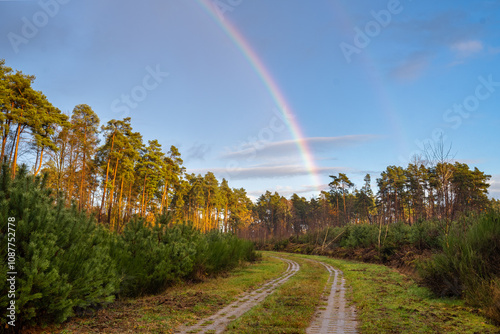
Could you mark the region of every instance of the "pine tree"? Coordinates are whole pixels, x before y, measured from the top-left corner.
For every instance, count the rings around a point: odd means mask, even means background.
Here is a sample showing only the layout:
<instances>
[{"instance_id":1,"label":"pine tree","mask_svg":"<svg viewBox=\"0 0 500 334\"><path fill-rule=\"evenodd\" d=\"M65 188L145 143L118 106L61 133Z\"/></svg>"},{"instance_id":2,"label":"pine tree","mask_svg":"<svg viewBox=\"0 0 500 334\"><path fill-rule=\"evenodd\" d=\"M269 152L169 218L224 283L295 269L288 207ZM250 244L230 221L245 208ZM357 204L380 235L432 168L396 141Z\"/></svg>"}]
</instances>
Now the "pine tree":
<instances>
[{"instance_id":1,"label":"pine tree","mask_svg":"<svg viewBox=\"0 0 500 334\"><path fill-rule=\"evenodd\" d=\"M181 154L175 146L171 146L169 151L167 155L164 159L164 168L162 171L162 178L163 188L160 206L160 212L168 211L169 205L169 199L171 192L179 183L185 169L186 168L182 167L183 161L181 158Z\"/></svg>"},{"instance_id":2,"label":"pine tree","mask_svg":"<svg viewBox=\"0 0 500 334\"><path fill-rule=\"evenodd\" d=\"M5 240L6 236L8 217L15 217L16 227L16 245L17 255L16 264L17 278L16 307L21 313L19 327L43 320L44 322L63 321L74 312L74 308L111 302L114 294L118 289L119 281L114 262L110 259L109 235L97 226L93 220L74 209L66 209L62 200L55 201L50 190L46 188L45 179L28 175L26 166L21 167L12 181L8 166L4 165L0 173L0 240ZM0 304L3 308L8 301L6 293L0 297ZM0 252L1 258L6 258L6 247L1 247ZM3 292L5 279L0 284Z\"/></svg>"},{"instance_id":3,"label":"pine tree","mask_svg":"<svg viewBox=\"0 0 500 334\"><path fill-rule=\"evenodd\" d=\"M154 201L154 195L159 188L162 171L165 167L164 154L161 149L161 146L157 140L148 141L148 146L144 149L141 157L137 165L137 174L141 183L142 194L141 197L141 205L140 212L142 217L146 216L148 212L153 214L155 213L154 206L155 208L154 202L152 207L148 208L150 202Z\"/></svg>"},{"instance_id":4,"label":"pine tree","mask_svg":"<svg viewBox=\"0 0 500 334\"><path fill-rule=\"evenodd\" d=\"M2 133L2 140L0 158L0 164L3 160L4 156L8 137L10 133L10 129L13 124L13 116L12 111L13 107L12 94L10 90L10 81L12 69L6 66L5 65L5 60L0 58L0 106L1 110L0 117L0 122Z\"/></svg>"},{"instance_id":5,"label":"pine tree","mask_svg":"<svg viewBox=\"0 0 500 334\"><path fill-rule=\"evenodd\" d=\"M71 119L71 134L74 138L76 154L75 165L79 165L80 169L79 174L78 190L77 194L78 198L78 206L80 210L86 208L89 201L89 183L88 176L91 169L92 159L96 151L99 140L98 137L98 132L100 120L95 112L87 104L81 104L74 107Z\"/></svg>"}]
</instances>

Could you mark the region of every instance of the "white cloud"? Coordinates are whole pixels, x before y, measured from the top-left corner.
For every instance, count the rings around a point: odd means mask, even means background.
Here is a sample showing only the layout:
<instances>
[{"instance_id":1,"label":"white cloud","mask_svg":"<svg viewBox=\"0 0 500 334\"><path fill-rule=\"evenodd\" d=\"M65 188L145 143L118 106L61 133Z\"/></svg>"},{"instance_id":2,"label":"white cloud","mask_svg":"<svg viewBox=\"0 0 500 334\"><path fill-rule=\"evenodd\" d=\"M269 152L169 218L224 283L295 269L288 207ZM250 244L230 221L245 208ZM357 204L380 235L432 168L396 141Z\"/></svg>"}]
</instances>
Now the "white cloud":
<instances>
[{"instance_id":1,"label":"white cloud","mask_svg":"<svg viewBox=\"0 0 500 334\"><path fill-rule=\"evenodd\" d=\"M209 171L213 172L218 178L225 178L229 180L263 179L277 178L281 178L307 175L311 174L309 169L302 165L257 165L259 166L241 167L215 168L191 169L186 173L204 174ZM339 172L351 171L349 168L341 167L316 167L316 173L323 175L335 174Z\"/></svg>"},{"instance_id":2,"label":"white cloud","mask_svg":"<svg viewBox=\"0 0 500 334\"><path fill-rule=\"evenodd\" d=\"M466 59L482 51L483 51L484 47L483 43L478 40L460 40L450 45L450 49L455 55L455 59L448 65L451 67L465 63L465 59Z\"/></svg>"},{"instance_id":3,"label":"white cloud","mask_svg":"<svg viewBox=\"0 0 500 334\"><path fill-rule=\"evenodd\" d=\"M468 57L483 50L484 47L482 42L478 40L467 40L465 41L459 41L451 45L451 49L457 53L460 57Z\"/></svg>"},{"instance_id":4,"label":"white cloud","mask_svg":"<svg viewBox=\"0 0 500 334\"><path fill-rule=\"evenodd\" d=\"M317 193L318 189L323 190L328 190L328 184L323 184L318 187L309 185L304 185L299 187L283 186L277 186L271 189L251 191L247 193L252 199L252 200L256 200L259 196L263 194L267 191L270 191L271 193L278 192L281 196L285 196L286 198L290 198L294 193L298 195L312 193Z\"/></svg>"},{"instance_id":5,"label":"white cloud","mask_svg":"<svg viewBox=\"0 0 500 334\"><path fill-rule=\"evenodd\" d=\"M221 158L226 159L246 159L258 157L271 157L275 158L284 156L289 157L294 154L299 154L299 144L304 144L314 153L325 151L334 148L345 147L365 142L379 138L379 136L367 134L363 135L351 135L335 137L316 137L306 138L301 141L297 140L289 140L274 142L263 142L247 143L236 149L232 150L228 150L222 154Z\"/></svg>"},{"instance_id":6,"label":"white cloud","mask_svg":"<svg viewBox=\"0 0 500 334\"><path fill-rule=\"evenodd\" d=\"M489 196L497 199L500 199L500 174L496 174L498 175L492 175L492 177L490 181L490 187L488 188Z\"/></svg>"},{"instance_id":7,"label":"white cloud","mask_svg":"<svg viewBox=\"0 0 500 334\"><path fill-rule=\"evenodd\" d=\"M477 165L479 165L484 163L487 161L484 159L453 159L452 158L451 163L453 163L457 162L469 165L472 168Z\"/></svg>"}]
</instances>

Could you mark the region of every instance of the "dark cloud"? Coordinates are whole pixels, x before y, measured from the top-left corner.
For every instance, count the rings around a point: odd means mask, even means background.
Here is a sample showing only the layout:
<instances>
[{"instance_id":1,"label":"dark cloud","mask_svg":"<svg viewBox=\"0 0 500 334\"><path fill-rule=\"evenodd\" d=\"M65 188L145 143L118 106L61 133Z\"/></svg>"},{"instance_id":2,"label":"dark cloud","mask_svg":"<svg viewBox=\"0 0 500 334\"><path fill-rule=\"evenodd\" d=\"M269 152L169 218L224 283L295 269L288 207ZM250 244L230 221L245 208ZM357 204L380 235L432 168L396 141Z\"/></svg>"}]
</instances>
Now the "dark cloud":
<instances>
[{"instance_id":1,"label":"dark cloud","mask_svg":"<svg viewBox=\"0 0 500 334\"><path fill-rule=\"evenodd\" d=\"M418 78L425 70L428 66L430 62L431 54L424 52L416 52L400 62L397 66L390 71L390 76L398 80L403 81L412 81Z\"/></svg>"},{"instance_id":2,"label":"dark cloud","mask_svg":"<svg viewBox=\"0 0 500 334\"><path fill-rule=\"evenodd\" d=\"M204 144L197 143L192 146L188 149L186 151L184 160L187 161L197 161L195 160L204 161L206 157L206 155L210 152L211 148L208 145Z\"/></svg>"}]
</instances>

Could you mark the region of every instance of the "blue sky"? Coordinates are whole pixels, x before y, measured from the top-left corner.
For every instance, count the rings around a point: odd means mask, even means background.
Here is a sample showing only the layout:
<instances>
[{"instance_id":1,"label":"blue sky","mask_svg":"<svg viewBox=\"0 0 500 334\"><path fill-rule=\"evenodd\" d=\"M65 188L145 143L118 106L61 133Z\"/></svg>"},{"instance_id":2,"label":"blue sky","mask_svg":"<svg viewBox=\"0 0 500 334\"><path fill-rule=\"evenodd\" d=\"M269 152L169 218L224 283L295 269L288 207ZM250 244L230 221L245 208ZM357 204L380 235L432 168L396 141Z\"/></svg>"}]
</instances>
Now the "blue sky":
<instances>
[{"instance_id":1,"label":"blue sky","mask_svg":"<svg viewBox=\"0 0 500 334\"><path fill-rule=\"evenodd\" d=\"M451 145L455 159L492 175L491 195L500 198L500 109L500 1L424 1L272 0L221 0L208 2L221 14L214 19L197 0L95 1L45 0L41 1L0 1L0 58L5 58L8 66L36 76L35 88L43 91L55 106L69 114L76 104L87 103L100 115L102 123L114 118L132 117L133 127L147 139L158 139L167 152L171 144L179 148L189 172L214 171L219 178L226 177L232 187L244 187L254 198L268 189L288 196L295 192L308 198L318 193L296 144L296 139L276 113L276 102L255 70L216 20L228 21L243 35L270 73L288 102L311 150L322 189L326 189L330 174L345 173L360 187L365 174L370 173L374 181L389 164L406 166L412 155L419 152L423 142L432 142L443 133L446 145Z\"/></svg>"}]
</instances>

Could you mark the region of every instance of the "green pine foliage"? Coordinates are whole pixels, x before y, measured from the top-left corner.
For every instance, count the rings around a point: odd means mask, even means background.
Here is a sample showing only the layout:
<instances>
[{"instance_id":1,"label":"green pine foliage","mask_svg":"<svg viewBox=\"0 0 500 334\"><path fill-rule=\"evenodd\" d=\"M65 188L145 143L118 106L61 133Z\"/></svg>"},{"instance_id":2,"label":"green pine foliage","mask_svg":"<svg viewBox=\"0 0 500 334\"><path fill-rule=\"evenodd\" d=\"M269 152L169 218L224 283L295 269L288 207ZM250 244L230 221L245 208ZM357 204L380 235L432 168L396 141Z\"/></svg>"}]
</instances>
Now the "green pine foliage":
<instances>
[{"instance_id":1,"label":"green pine foliage","mask_svg":"<svg viewBox=\"0 0 500 334\"><path fill-rule=\"evenodd\" d=\"M193 258L196 252L194 230L184 226L169 227L162 224L152 226L140 218L131 222L126 226L123 234L116 238L113 253L118 262L123 281L120 293L127 296L155 293L189 275L193 268Z\"/></svg>"},{"instance_id":2,"label":"green pine foliage","mask_svg":"<svg viewBox=\"0 0 500 334\"><path fill-rule=\"evenodd\" d=\"M379 248L383 252L393 252L405 246L410 246L422 250L436 250L441 248L442 230L440 223L432 221L418 221L412 225L408 225L401 222L387 225L363 224L350 224L340 227L329 227L319 231L312 231L289 239L282 240L281 243L287 241L303 244L308 244L316 246L324 246L325 249L340 247L351 249L362 248ZM280 241L273 241L275 246L280 244ZM280 250L285 247L279 247L275 250Z\"/></svg>"},{"instance_id":3,"label":"green pine foliage","mask_svg":"<svg viewBox=\"0 0 500 334\"><path fill-rule=\"evenodd\" d=\"M249 261L255 261L254 244L249 241L240 239L230 234L225 234L215 230L208 233L202 241L197 243L197 249L195 263L197 272L194 273L199 276L214 275L224 271L230 270L236 267L242 259Z\"/></svg>"},{"instance_id":4,"label":"green pine foliage","mask_svg":"<svg viewBox=\"0 0 500 334\"><path fill-rule=\"evenodd\" d=\"M13 181L8 170L4 165L0 177L0 188L1 250L2 262L6 257L6 245L7 217L16 217L16 262L17 280L16 303L17 311L21 316L21 324L30 324L41 318L48 322L60 322L73 314L73 310L78 307L82 308L112 301L114 292L119 282L117 273L109 254L109 246L107 232L95 225L92 220L72 209L65 208L62 200L55 201L50 192L45 186L43 178L27 175L26 168L21 168ZM8 301L6 293L1 294L0 304L3 308ZM6 289L5 280L2 280L2 292ZM2 269L2 275L7 271Z\"/></svg>"},{"instance_id":5,"label":"green pine foliage","mask_svg":"<svg viewBox=\"0 0 500 334\"><path fill-rule=\"evenodd\" d=\"M55 198L47 186L44 178L27 174L26 167L20 168L13 180L7 166L3 165L0 174L0 278L0 307L5 310L9 301L7 291L7 227L8 217L16 217L16 303L19 327L40 323L62 322L77 312L112 302L116 296L135 296L160 292L167 287L182 280L210 276L232 269L245 260L256 260L252 242L240 240L232 235L213 232L205 234L187 224L173 224L164 216L157 217L156 223L149 223L141 218L134 219L125 226L123 233L112 232L97 223L95 219L78 210L76 204L68 209L63 198ZM5 326L6 319L4 315L0 321L0 326Z\"/></svg>"},{"instance_id":6,"label":"green pine foliage","mask_svg":"<svg viewBox=\"0 0 500 334\"><path fill-rule=\"evenodd\" d=\"M470 304L477 307L481 307L488 317L500 324L500 213L491 212L479 217L470 217L477 222L468 228L466 220L463 225L456 225L449 237L442 240L442 252L433 256L430 260L423 263L419 268L423 283L429 287L436 295L462 297Z\"/></svg>"},{"instance_id":7,"label":"green pine foliage","mask_svg":"<svg viewBox=\"0 0 500 334\"><path fill-rule=\"evenodd\" d=\"M361 224L359 225L350 225L346 226L344 235L340 243L342 247L352 248L365 247L371 247L377 245L378 235L378 227L374 225Z\"/></svg>"}]
</instances>

